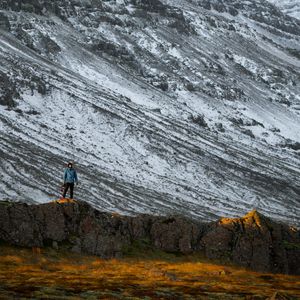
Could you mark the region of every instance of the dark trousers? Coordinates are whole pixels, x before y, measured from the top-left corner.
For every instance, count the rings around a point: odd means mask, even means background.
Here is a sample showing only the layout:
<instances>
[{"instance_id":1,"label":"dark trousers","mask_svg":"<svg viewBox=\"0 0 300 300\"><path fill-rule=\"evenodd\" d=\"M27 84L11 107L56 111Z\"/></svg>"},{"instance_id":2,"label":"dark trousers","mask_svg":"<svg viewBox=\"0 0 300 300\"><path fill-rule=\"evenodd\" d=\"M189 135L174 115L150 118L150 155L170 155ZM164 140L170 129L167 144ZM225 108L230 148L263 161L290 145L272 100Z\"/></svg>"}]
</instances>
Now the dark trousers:
<instances>
[{"instance_id":1,"label":"dark trousers","mask_svg":"<svg viewBox=\"0 0 300 300\"><path fill-rule=\"evenodd\" d=\"M68 182L64 184L64 187L63 198L67 197L66 196L66 194L69 188L70 188L70 198L73 199L73 193L74 187L74 183L68 183Z\"/></svg>"}]
</instances>

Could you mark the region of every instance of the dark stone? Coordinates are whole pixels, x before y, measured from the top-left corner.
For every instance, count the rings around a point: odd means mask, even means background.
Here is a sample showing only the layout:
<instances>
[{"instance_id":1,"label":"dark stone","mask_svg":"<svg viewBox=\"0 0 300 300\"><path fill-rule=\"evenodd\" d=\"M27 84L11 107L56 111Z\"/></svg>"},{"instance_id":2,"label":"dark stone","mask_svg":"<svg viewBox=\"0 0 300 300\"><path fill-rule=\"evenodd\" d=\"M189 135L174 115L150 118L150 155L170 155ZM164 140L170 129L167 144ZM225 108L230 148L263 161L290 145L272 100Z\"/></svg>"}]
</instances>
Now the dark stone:
<instances>
[{"instance_id":1,"label":"dark stone","mask_svg":"<svg viewBox=\"0 0 300 300\"><path fill-rule=\"evenodd\" d=\"M299 151L300 149L300 143L298 142L287 142L285 146L286 147L296 151Z\"/></svg>"},{"instance_id":2,"label":"dark stone","mask_svg":"<svg viewBox=\"0 0 300 300\"><path fill-rule=\"evenodd\" d=\"M209 126L208 125L205 119L204 115L202 115L192 116L194 115L190 116L191 121L194 123L199 125L200 126L205 128Z\"/></svg>"},{"instance_id":3,"label":"dark stone","mask_svg":"<svg viewBox=\"0 0 300 300\"><path fill-rule=\"evenodd\" d=\"M9 108L13 108L17 106L16 99L20 98L20 95L18 91L17 92L16 84L13 82L11 80L5 73L1 72L0 73L0 105L6 106Z\"/></svg>"},{"instance_id":4,"label":"dark stone","mask_svg":"<svg viewBox=\"0 0 300 300\"><path fill-rule=\"evenodd\" d=\"M161 13L162 13L166 10L167 6L162 3L161 1L157 0L132 0L133 4L146 10L150 12Z\"/></svg>"},{"instance_id":5,"label":"dark stone","mask_svg":"<svg viewBox=\"0 0 300 300\"><path fill-rule=\"evenodd\" d=\"M161 218L153 222L150 231L150 238L153 243L155 247L168 252L178 252L186 254L193 252L196 246L198 237L201 229L197 224L180 217L164 217L166 218Z\"/></svg>"},{"instance_id":6,"label":"dark stone","mask_svg":"<svg viewBox=\"0 0 300 300\"><path fill-rule=\"evenodd\" d=\"M260 122L254 119L252 119L251 124L251 126L259 126L263 128L265 128L263 124L263 123Z\"/></svg>"},{"instance_id":7,"label":"dark stone","mask_svg":"<svg viewBox=\"0 0 300 300\"><path fill-rule=\"evenodd\" d=\"M244 124L244 122L242 118L238 118L238 119L233 117L233 118L228 119L235 125L239 126L243 126Z\"/></svg>"},{"instance_id":8,"label":"dark stone","mask_svg":"<svg viewBox=\"0 0 300 300\"><path fill-rule=\"evenodd\" d=\"M255 136L251 130L249 129L245 129L241 131L243 132L242 133L251 137L251 138L255 138Z\"/></svg>"},{"instance_id":9,"label":"dark stone","mask_svg":"<svg viewBox=\"0 0 300 300\"><path fill-rule=\"evenodd\" d=\"M41 38L41 42L44 48L48 54L54 54L54 55L60 52L61 50L61 49L58 44L54 41L48 36L42 36Z\"/></svg>"},{"instance_id":10,"label":"dark stone","mask_svg":"<svg viewBox=\"0 0 300 300\"><path fill-rule=\"evenodd\" d=\"M10 31L10 29L11 29L9 20L5 14L1 13L0 14L0 29L7 30L5 31Z\"/></svg>"},{"instance_id":11,"label":"dark stone","mask_svg":"<svg viewBox=\"0 0 300 300\"><path fill-rule=\"evenodd\" d=\"M232 7L229 7L228 10L229 14L231 14L233 16L237 16L239 12L238 11L238 10Z\"/></svg>"},{"instance_id":12,"label":"dark stone","mask_svg":"<svg viewBox=\"0 0 300 300\"><path fill-rule=\"evenodd\" d=\"M213 8L217 11L221 13L226 12L226 7L223 3L219 2L216 2L212 4Z\"/></svg>"},{"instance_id":13,"label":"dark stone","mask_svg":"<svg viewBox=\"0 0 300 300\"><path fill-rule=\"evenodd\" d=\"M289 48L287 49L290 54L295 57L299 59L300 59L300 50L296 49L291 49Z\"/></svg>"},{"instance_id":14,"label":"dark stone","mask_svg":"<svg viewBox=\"0 0 300 300\"><path fill-rule=\"evenodd\" d=\"M225 132L225 128L224 128L222 123L216 123L216 127L219 132Z\"/></svg>"},{"instance_id":15,"label":"dark stone","mask_svg":"<svg viewBox=\"0 0 300 300\"><path fill-rule=\"evenodd\" d=\"M16 30L16 34L17 38L23 42L26 46L32 49L34 49L34 45L32 37L21 27L23 26L18 26L18 28Z\"/></svg>"},{"instance_id":16,"label":"dark stone","mask_svg":"<svg viewBox=\"0 0 300 300\"><path fill-rule=\"evenodd\" d=\"M187 35L194 34L195 32L195 31L192 25L188 23L185 19L184 21L180 20L175 20L169 24L169 27L176 29L178 33L186 34Z\"/></svg>"},{"instance_id":17,"label":"dark stone","mask_svg":"<svg viewBox=\"0 0 300 300\"><path fill-rule=\"evenodd\" d=\"M211 5L210 1L206 0L201 1L199 2L199 6L203 7L204 9L211 10Z\"/></svg>"},{"instance_id":18,"label":"dark stone","mask_svg":"<svg viewBox=\"0 0 300 300\"><path fill-rule=\"evenodd\" d=\"M26 12L34 13L35 11L35 9L33 5L28 3L24 3L26 4L22 4L21 9Z\"/></svg>"}]
</instances>

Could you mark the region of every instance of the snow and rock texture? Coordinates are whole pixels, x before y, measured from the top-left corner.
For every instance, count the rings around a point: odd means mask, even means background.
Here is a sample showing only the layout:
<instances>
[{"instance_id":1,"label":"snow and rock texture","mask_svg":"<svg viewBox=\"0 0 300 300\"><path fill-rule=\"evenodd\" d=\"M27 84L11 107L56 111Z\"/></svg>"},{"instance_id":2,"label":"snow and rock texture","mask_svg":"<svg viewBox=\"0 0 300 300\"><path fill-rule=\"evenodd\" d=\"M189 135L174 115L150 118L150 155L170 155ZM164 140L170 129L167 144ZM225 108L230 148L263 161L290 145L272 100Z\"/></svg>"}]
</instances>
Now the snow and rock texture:
<instances>
[{"instance_id":1,"label":"snow and rock texture","mask_svg":"<svg viewBox=\"0 0 300 300\"><path fill-rule=\"evenodd\" d=\"M300 121L300 21L284 14L273 5L263 0L231 1L171 1L147 0L139 1L61 0L49 1L35 0L19 1L5 0L0 2L0 158L0 198L45 202L58 195L64 163L70 159L76 162L81 183L76 191L76 196L101 209L131 214L142 212L156 214L179 213L198 219L214 219L221 215L236 216L257 208L266 215L295 224L300 224Z\"/></svg>"},{"instance_id":2,"label":"snow and rock texture","mask_svg":"<svg viewBox=\"0 0 300 300\"><path fill-rule=\"evenodd\" d=\"M300 19L300 1L298 0L267 0L271 3L277 6L285 13L293 17Z\"/></svg>"},{"instance_id":3,"label":"snow and rock texture","mask_svg":"<svg viewBox=\"0 0 300 300\"><path fill-rule=\"evenodd\" d=\"M300 274L300 235L298 230L283 224L279 224L255 211L249 213L241 218L232 219L224 218L212 223L201 223L177 216L168 216L138 215L134 217L113 214L96 210L84 202L60 203L51 203L36 205L30 205L19 203L0 202L0 241L19 246L32 247L40 247L51 246L57 249L64 247L72 251L97 255L104 257L119 257L135 242L146 240L148 245L165 251L186 254L202 252L209 258L230 262L258 271L294 274Z\"/></svg>"}]
</instances>

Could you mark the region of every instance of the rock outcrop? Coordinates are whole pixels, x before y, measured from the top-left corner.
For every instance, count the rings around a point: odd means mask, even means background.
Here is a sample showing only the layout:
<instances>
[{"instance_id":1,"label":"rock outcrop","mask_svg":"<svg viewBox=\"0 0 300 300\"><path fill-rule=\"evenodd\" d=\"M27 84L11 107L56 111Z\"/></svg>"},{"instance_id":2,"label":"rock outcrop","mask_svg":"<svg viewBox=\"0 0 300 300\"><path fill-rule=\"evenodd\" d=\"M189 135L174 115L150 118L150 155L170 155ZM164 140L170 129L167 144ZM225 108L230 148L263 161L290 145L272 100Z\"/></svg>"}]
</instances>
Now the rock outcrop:
<instances>
[{"instance_id":1,"label":"rock outcrop","mask_svg":"<svg viewBox=\"0 0 300 300\"><path fill-rule=\"evenodd\" d=\"M19 246L32 247L45 247L50 246L55 248L66 247L72 251L98 255L105 258L122 256L124 249L139 240L148 240L150 246L165 251L186 254L197 252L204 252L207 257L225 262L232 262L238 265L258 271L294 274L300 274L300 234L298 229L279 223L260 214L256 211L252 211L242 218L231 219L225 218L209 223L202 223L186 219L180 216L156 216L146 215L128 216L98 211L85 202L54 202L36 205L28 205L24 203L0 202L0 241Z\"/></svg>"}]
</instances>

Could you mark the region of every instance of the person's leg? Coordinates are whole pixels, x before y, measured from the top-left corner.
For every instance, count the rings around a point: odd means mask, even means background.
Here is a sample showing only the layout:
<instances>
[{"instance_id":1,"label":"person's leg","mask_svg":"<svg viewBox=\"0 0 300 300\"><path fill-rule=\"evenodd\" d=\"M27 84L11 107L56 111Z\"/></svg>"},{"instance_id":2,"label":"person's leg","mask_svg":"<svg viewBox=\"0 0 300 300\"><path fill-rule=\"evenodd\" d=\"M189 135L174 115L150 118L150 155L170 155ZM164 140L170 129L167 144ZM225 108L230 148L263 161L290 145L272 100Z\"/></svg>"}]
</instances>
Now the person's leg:
<instances>
[{"instance_id":1,"label":"person's leg","mask_svg":"<svg viewBox=\"0 0 300 300\"><path fill-rule=\"evenodd\" d=\"M66 194L69 188L69 183L65 183L63 195L63 198L67 197L66 196Z\"/></svg>"},{"instance_id":2,"label":"person's leg","mask_svg":"<svg viewBox=\"0 0 300 300\"><path fill-rule=\"evenodd\" d=\"M74 183L70 183L70 198L73 199L73 193L74 187Z\"/></svg>"}]
</instances>

